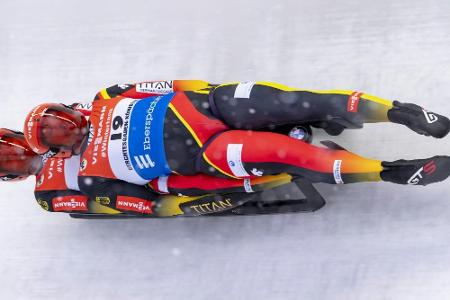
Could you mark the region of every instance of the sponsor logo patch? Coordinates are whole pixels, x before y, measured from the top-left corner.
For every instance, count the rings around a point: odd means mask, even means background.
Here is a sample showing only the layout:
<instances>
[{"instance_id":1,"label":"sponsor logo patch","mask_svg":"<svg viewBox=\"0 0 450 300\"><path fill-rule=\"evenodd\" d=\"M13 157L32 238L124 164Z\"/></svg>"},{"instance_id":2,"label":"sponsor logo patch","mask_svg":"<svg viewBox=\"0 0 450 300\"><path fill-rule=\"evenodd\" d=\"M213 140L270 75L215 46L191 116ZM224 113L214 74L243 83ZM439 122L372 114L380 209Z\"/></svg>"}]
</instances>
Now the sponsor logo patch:
<instances>
[{"instance_id":1,"label":"sponsor logo patch","mask_svg":"<svg viewBox=\"0 0 450 300\"><path fill-rule=\"evenodd\" d=\"M202 204L190 206L190 209L195 211L197 213L201 214L208 213L217 212L229 209L233 207L233 203L232 205L231 200L227 198L223 200L213 201Z\"/></svg>"},{"instance_id":2,"label":"sponsor logo patch","mask_svg":"<svg viewBox=\"0 0 450 300\"><path fill-rule=\"evenodd\" d=\"M92 102L88 103L81 103L77 104L74 108L74 110L80 111L82 114L86 115L90 115L90 114L92 111L92 106L93 108Z\"/></svg>"},{"instance_id":3,"label":"sponsor logo patch","mask_svg":"<svg viewBox=\"0 0 450 300\"><path fill-rule=\"evenodd\" d=\"M128 211L132 211L142 213L149 214L153 213L152 209L153 203L150 201L133 197L123 196L119 196L117 197L116 208L118 209Z\"/></svg>"},{"instance_id":4,"label":"sponsor logo patch","mask_svg":"<svg viewBox=\"0 0 450 300\"><path fill-rule=\"evenodd\" d=\"M305 130L301 127L294 127L289 133L289 137L299 140L303 140L304 139L306 134Z\"/></svg>"},{"instance_id":5,"label":"sponsor logo patch","mask_svg":"<svg viewBox=\"0 0 450 300\"><path fill-rule=\"evenodd\" d=\"M50 151L47 152L41 156L42 158L42 163L44 164L51 158L55 155L57 154L57 153L50 150Z\"/></svg>"},{"instance_id":6,"label":"sponsor logo patch","mask_svg":"<svg viewBox=\"0 0 450 300\"><path fill-rule=\"evenodd\" d=\"M155 162L151 159L149 154L145 154L145 155L134 156L135 161L139 169L150 168L152 168L156 166Z\"/></svg>"},{"instance_id":7,"label":"sponsor logo patch","mask_svg":"<svg viewBox=\"0 0 450 300\"><path fill-rule=\"evenodd\" d=\"M414 185L416 185L420 183L421 179L423 179L423 171L426 175L430 175L433 174L436 170L437 168L434 161L431 161L422 167L413 174L407 182L407 184Z\"/></svg>"},{"instance_id":8,"label":"sponsor logo patch","mask_svg":"<svg viewBox=\"0 0 450 300\"><path fill-rule=\"evenodd\" d=\"M423 177L422 175L423 167L421 167L417 172L413 174L409 180L408 179L407 184L413 185L417 185Z\"/></svg>"},{"instance_id":9,"label":"sponsor logo patch","mask_svg":"<svg viewBox=\"0 0 450 300\"><path fill-rule=\"evenodd\" d=\"M251 185L251 180L249 179L244 179L244 188L247 193L251 193L254 192Z\"/></svg>"},{"instance_id":10,"label":"sponsor logo patch","mask_svg":"<svg viewBox=\"0 0 450 300\"><path fill-rule=\"evenodd\" d=\"M424 166L424 171L427 175L431 175L432 174L436 171L437 168L434 161L432 161L428 163Z\"/></svg>"},{"instance_id":11,"label":"sponsor logo patch","mask_svg":"<svg viewBox=\"0 0 450 300\"><path fill-rule=\"evenodd\" d=\"M426 119L429 124L431 124L437 121L438 121L438 117L435 114L424 109L422 109Z\"/></svg>"},{"instance_id":12,"label":"sponsor logo patch","mask_svg":"<svg viewBox=\"0 0 450 300\"><path fill-rule=\"evenodd\" d=\"M27 130L26 134L28 135L28 139L31 140L33 135L32 131L33 131L34 122L38 122L40 121L41 113L37 114L37 111L41 110L42 106L43 105L38 105L40 106L35 107L31 113L30 114L31 116L29 120L26 125L27 129ZM35 152L38 152L40 150L34 147L33 148Z\"/></svg>"},{"instance_id":13,"label":"sponsor logo patch","mask_svg":"<svg viewBox=\"0 0 450 300\"><path fill-rule=\"evenodd\" d=\"M57 212L60 211L88 211L87 206L87 197L82 195L78 195L76 196L67 196L57 197L53 199L53 210Z\"/></svg>"},{"instance_id":14,"label":"sponsor logo patch","mask_svg":"<svg viewBox=\"0 0 450 300\"><path fill-rule=\"evenodd\" d=\"M62 174L64 170L63 169L64 163L64 159L60 158L56 159L51 159L49 163L49 166L47 172L47 178L48 180L52 179L55 175L53 174L57 173Z\"/></svg>"},{"instance_id":15,"label":"sponsor logo patch","mask_svg":"<svg viewBox=\"0 0 450 300\"><path fill-rule=\"evenodd\" d=\"M344 184L341 173L342 160L335 160L334 162L333 169L333 173L335 181L338 184Z\"/></svg>"},{"instance_id":16,"label":"sponsor logo patch","mask_svg":"<svg viewBox=\"0 0 450 300\"><path fill-rule=\"evenodd\" d=\"M255 168L254 167L251 171L252 174L256 176L263 176L264 171L263 170L259 170Z\"/></svg>"},{"instance_id":17,"label":"sponsor logo patch","mask_svg":"<svg viewBox=\"0 0 450 300\"><path fill-rule=\"evenodd\" d=\"M155 81L153 82L148 82L140 83L136 85L136 91L140 93L157 94L165 94L172 93L173 91L173 81Z\"/></svg>"},{"instance_id":18,"label":"sponsor logo patch","mask_svg":"<svg viewBox=\"0 0 450 300\"><path fill-rule=\"evenodd\" d=\"M96 202L101 204L104 205L109 205L110 203L111 202L109 197L96 197L95 200Z\"/></svg>"},{"instance_id":19,"label":"sponsor logo patch","mask_svg":"<svg viewBox=\"0 0 450 300\"><path fill-rule=\"evenodd\" d=\"M347 110L349 112L356 113L358 112L358 108L361 96L364 93L358 92L354 92L348 97Z\"/></svg>"},{"instance_id":20,"label":"sponsor logo patch","mask_svg":"<svg viewBox=\"0 0 450 300\"><path fill-rule=\"evenodd\" d=\"M38 203L41 207L42 208L47 211L49 211L49 207L48 203L44 200L42 199L38 199L37 201Z\"/></svg>"}]
</instances>

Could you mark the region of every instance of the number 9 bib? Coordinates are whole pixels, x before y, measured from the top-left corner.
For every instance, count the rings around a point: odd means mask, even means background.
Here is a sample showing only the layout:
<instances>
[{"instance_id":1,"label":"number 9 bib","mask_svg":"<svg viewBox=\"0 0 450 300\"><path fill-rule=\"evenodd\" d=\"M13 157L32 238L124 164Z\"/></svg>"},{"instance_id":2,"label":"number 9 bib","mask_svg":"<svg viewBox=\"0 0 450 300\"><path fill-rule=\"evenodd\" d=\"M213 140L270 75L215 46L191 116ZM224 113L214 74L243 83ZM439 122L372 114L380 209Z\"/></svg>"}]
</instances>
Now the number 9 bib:
<instances>
[{"instance_id":1,"label":"number 9 bib","mask_svg":"<svg viewBox=\"0 0 450 300\"><path fill-rule=\"evenodd\" d=\"M94 102L91 118L91 123L93 135L90 139L87 149L83 152L82 161L82 167L79 176L95 176L119 179L132 183L142 185L157 177L170 174L171 171L166 160L163 135L165 114L168 106L175 93L162 96L152 97L139 100L118 97L110 100L99 100Z\"/></svg>"}]
</instances>

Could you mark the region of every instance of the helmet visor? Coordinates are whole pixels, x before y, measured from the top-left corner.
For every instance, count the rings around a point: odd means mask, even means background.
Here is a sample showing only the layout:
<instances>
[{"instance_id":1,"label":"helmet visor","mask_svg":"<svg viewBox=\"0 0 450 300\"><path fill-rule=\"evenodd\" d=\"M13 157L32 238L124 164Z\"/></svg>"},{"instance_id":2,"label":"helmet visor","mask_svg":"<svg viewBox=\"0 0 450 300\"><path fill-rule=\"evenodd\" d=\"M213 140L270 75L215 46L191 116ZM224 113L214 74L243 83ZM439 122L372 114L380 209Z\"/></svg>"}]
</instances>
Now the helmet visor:
<instances>
[{"instance_id":1,"label":"helmet visor","mask_svg":"<svg viewBox=\"0 0 450 300\"><path fill-rule=\"evenodd\" d=\"M43 114L38 126L38 135L41 144L51 148L55 148L63 152L71 152L75 149L78 149L84 140L87 132L87 122L83 115L79 112L66 107L62 105L56 105L51 107ZM76 153L80 151L75 151Z\"/></svg>"},{"instance_id":2,"label":"helmet visor","mask_svg":"<svg viewBox=\"0 0 450 300\"><path fill-rule=\"evenodd\" d=\"M0 131L0 177L4 177L7 179L11 179L15 177L32 175L38 173L42 166L42 162L41 157L33 152L26 142L22 134L20 134L10 131L5 133L4 130L2 135Z\"/></svg>"}]
</instances>

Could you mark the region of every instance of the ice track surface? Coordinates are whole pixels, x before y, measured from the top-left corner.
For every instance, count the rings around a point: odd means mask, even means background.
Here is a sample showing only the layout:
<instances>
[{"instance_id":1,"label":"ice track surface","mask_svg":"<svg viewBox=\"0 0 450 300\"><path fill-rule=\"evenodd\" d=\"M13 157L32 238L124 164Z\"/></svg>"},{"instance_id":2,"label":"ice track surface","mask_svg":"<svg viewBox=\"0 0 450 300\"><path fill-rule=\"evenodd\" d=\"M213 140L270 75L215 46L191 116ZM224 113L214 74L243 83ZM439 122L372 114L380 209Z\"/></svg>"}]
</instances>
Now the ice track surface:
<instances>
[{"instance_id":1,"label":"ice track surface","mask_svg":"<svg viewBox=\"0 0 450 300\"><path fill-rule=\"evenodd\" d=\"M251 217L124 221L96 221L74 220L63 214L47 214L34 202L31 179L24 183L0 185L0 241L0 299L9 299L365 299L450 299L450 181L426 187L397 186L392 184L358 184L336 187L324 185L318 186L329 201L325 209L313 214ZM203 79L215 82L250 80L267 80L310 89L355 89L388 98L415 102L445 115L450 115L450 2L443 0L355 1L256 1L110 1L2 0L0 4L0 55L1 127L21 128L23 119L30 108L43 101L71 102L91 99L99 89L113 84L155 79ZM426 157L438 154L450 154L450 139L436 140L417 135L403 127L390 124L375 124L356 131L347 131L334 141L361 155L388 160ZM316 130L316 141L328 138Z\"/></svg>"}]
</instances>

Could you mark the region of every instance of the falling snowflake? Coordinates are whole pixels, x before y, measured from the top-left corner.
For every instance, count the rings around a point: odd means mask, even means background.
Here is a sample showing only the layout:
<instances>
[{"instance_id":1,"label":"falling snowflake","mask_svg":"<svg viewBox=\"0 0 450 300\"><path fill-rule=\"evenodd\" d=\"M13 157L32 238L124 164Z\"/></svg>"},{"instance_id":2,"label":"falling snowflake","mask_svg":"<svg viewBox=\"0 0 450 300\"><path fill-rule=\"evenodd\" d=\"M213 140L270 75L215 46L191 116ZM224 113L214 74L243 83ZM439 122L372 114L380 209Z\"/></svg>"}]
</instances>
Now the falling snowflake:
<instances>
[{"instance_id":1,"label":"falling snowflake","mask_svg":"<svg viewBox=\"0 0 450 300\"><path fill-rule=\"evenodd\" d=\"M181 252L179 248L172 248L171 252L173 256L180 256Z\"/></svg>"}]
</instances>

